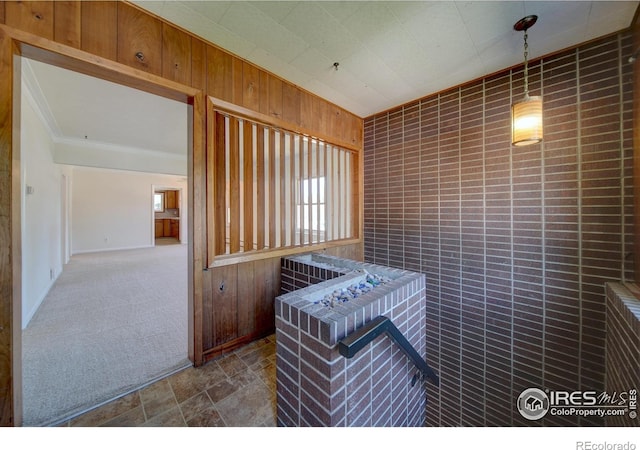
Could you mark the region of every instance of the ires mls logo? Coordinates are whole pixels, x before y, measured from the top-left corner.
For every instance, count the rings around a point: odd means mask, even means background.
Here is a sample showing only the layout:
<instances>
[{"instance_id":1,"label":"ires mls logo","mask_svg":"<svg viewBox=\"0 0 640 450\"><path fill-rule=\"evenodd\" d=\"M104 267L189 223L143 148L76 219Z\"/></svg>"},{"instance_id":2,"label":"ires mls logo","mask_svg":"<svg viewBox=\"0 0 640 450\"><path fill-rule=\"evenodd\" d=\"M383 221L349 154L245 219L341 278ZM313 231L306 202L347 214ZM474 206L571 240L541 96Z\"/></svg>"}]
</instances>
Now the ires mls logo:
<instances>
[{"instance_id":1,"label":"ires mls logo","mask_svg":"<svg viewBox=\"0 0 640 450\"><path fill-rule=\"evenodd\" d=\"M517 408L521 415L528 420L538 420L548 414L556 416L597 416L603 418L607 416L622 416L627 415L631 419L635 419L637 415L637 389L632 389L625 391L612 393L592 391L557 391L543 390L536 388L528 388L521 393L517 400Z\"/></svg>"},{"instance_id":2,"label":"ires mls logo","mask_svg":"<svg viewBox=\"0 0 640 450\"><path fill-rule=\"evenodd\" d=\"M537 420L545 416L549 410L550 404L549 398L545 392L537 388L528 388L521 393L517 401L517 407L521 415L528 420Z\"/></svg>"}]
</instances>

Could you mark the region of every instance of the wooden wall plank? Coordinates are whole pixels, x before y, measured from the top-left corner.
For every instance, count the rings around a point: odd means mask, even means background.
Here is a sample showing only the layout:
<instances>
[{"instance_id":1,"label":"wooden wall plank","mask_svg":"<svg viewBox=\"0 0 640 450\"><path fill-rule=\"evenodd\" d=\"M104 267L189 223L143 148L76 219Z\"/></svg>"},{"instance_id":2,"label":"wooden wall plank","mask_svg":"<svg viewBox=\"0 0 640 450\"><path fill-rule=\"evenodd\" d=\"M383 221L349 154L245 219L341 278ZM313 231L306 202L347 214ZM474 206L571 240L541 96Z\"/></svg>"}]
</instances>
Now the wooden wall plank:
<instances>
[{"instance_id":1,"label":"wooden wall plank","mask_svg":"<svg viewBox=\"0 0 640 450\"><path fill-rule=\"evenodd\" d=\"M117 10L118 33L117 40L117 60L126 65L158 75L162 75L162 25L161 21L128 4L119 2Z\"/></svg>"},{"instance_id":2,"label":"wooden wall plank","mask_svg":"<svg viewBox=\"0 0 640 450\"><path fill-rule=\"evenodd\" d=\"M314 96L309 93L302 91L300 94L300 126L307 128L312 128L317 116L317 110L318 98Z\"/></svg>"},{"instance_id":3,"label":"wooden wall plank","mask_svg":"<svg viewBox=\"0 0 640 450\"><path fill-rule=\"evenodd\" d=\"M350 136L349 132L350 120L349 114L343 109L338 107L337 110L338 110L339 132L338 130L339 135L343 141L350 142Z\"/></svg>"},{"instance_id":4,"label":"wooden wall plank","mask_svg":"<svg viewBox=\"0 0 640 450\"><path fill-rule=\"evenodd\" d=\"M327 241L331 240L333 239L332 216L331 200L328 194L333 191L333 185L331 161L330 157L331 153L330 146L325 143L323 154L323 162L325 181L325 189L324 193L325 203L325 236Z\"/></svg>"},{"instance_id":5,"label":"wooden wall plank","mask_svg":"<svg viewBox=\"0 0 640 450\"><path fill-rule=\"evenodd\" d=\"M308 243L313 243L313 218L312 195L312 191L313 167L313 158L312 145L309 139L305 146L307 150L307 172L305 176L307 187L307 196L305 200L308 205L307 215L308 219Z\"/></svg>"},{"instance_id":6,"label":"wooden wall plank","mask_svg":"<svg viewBox=\"0 0 640 450\"><path fill-rule=\"evenodd\" d=\"M334 135L340 139L342 139L342 135L341 131L342 129L340 121L340 112L338 107L332 104L328 104L329 123L328 121L329 130L328 130L331 135Z\"/></svg>"},{"instance_id":7,"label":"wooden wall plank","mask_svg":"<svg viewBox=\"0 0 640 450\"><path fill-rule=\"evenodd\" d=\"M238 297L237 280L237 265L231 265L209 269L212 273L211 281L212 299L213 347L217 346L225 343L238 337L237 318Z\"/></svg>"},{"instance_id":8,"label":"wooden wall plank","mask_svg":"<svg viewBox=\"0 0 640 450\"><path fill-rule=\"evenodd\" d=\"M292 202L291 201L292 209L290 216L290 229L291 235L290 237L292 246L296 244L296 211L295 206L293 201L296 197L296 190L297 182L295 174L296 161L295 156L294 139L292 134L288 136L289 141L290 155L289 154L290 166L290 172L291 176L289 181L290 185L290 190Z\"/></svg>"},{"instance_id":9,"label":"wooden wall plank","mask_svg":"<svg viewBox=\"0 0 640 450\"><path fill-rule=\"evenodd\" d=\"M238 336L244 336L256 332L255 290L254 283L254 262L250 262L242 263L237 266L238 274L238 293L237 326L237 332Z\"/></svg>"},{"instance_id":10,"label":"wooden wall plank","mask_svg":"<svg viewBox=\"0 0 640 450\"><path fill-rule=\"evenodd\" d=\"M320 100L317 105L315 113L316 115L314 121L317 128L321 132L326 135L330 136L329 106L330 105L326 101Z\"/></svg>"},{"instance_id":11,"label":"wooden wall plank","mask_svg":"<svg viewBox=\"0 0 640 450\"><path fill-rule=\"evenodd\" d=\"M283 112L282 116L283 120L300 126L300 105L301 91L297 87L287 83L283 83Z\"/></svg>"},{"instance_id":12,"label":"wooden wall plank","mask_svg":"<svg viewBox=\"0 0 640 450\"><path fill-rule=\"evenodd\" d=\"M7 25L48 39L53 41L54 33L54 2L48 1L11 1L5 2L5 21Z\"/></svg>"},{"instance_id":13,"label":"wooden wall plank","mask_svg":"<svg viewBox=\"0 0 640 450\"><path fill-rule=\"evenodd\" d=\"M5 22L5 2L0 2L0 24L4 24Z\"/></svg>"},{"instance_id":14,"label":"wooden wall plank","mask_svg":"<svg viewBox=\"0 0 640 450\"><path fill-rule=\"evenodd\" d=\"M300 139L299 164L299 177L300 183L298 187L300 201L300 205L304 204L306 200L304 196L303 182L308 176L308 171L305 167L305 163L307 156L308 141ZM304 210L301 206L300 215L300 245L305 245L305 233L304 224L305 220L304 215Z\"/></svg>"},{"instance_id":15,"label":"wooden wall plank","mask_svg":"<svg viewBox=\"0 0 640 450\"><path fill-rule=\"evenodd\" d=\"M253 201L254 170L253 151L253 125L248 121L244 121L243 138L243 174L244 184L243 188L244 200L244 233L243 240L244 242L243 251L249 251L253 250L253 244L254 240L253 233L253 214L254 210Z\"/></svg>"},{"instance_id":16,"label":"wooden wall plank","mask_svg":"<svg viewBox=\"0 0 640 450\"><path fill-rule=\"evenodd\" d=\"M278 218L276 216L276 210L275 205L277 200L275 195L276 185L276 178L275 174L276 162L276 154L275 147L276 143L275 132L272 128L269 131L269 144L268 171L269 195L268 222L269 226L267 231L269 238L269 248L275 248L276 227L279 222Z\"/></svg>"},{"instance_id":17,"label":"wooden wall plank","mask_svg":"<svg viewBox=\"0 0 640 450\"><path fill-rule=\"evenodd\" d=\"M274 301L275 297L279 295L280 287L280 258L268 258L270 259L259 260L254 262L254 303L256 322L256 328L259 332L263 332L275 329L275 318Z\"/></svg>"},{"instance_id":18,"label":"wooden wall plank","mask_svg":"<svg viewBox=\"0 0 640 450\"><path fill-rule=\"evenodd\" d=\"M214 188L213 199L215 214L214 236L209 238L214 240L215 255L226 254L226 208L227 208L225 195L226 183L226 178L225 169L226 165L225 148L225 119L222 114L216 113L215 118L214 155L213 154L214 166L209 168L214 172Z\"/></svg>"},{"instance_id":19,"label":"wooden wall plank","mask_svg":"<svg viewBox=\"0 0 640 450\"><path fill-rule=\"evenodd\" d=\"M240 251L240 230L241 226L240 219L240 171L239 154L240 150L239 145L239 124L237 118L229 117L229 181L229 203L227 207L230 211L229 215L230 217L229 225L230 253L233 254Z\"/></svg>"},{"instance_id":20,"label":"wooden wall plank","mask_svg":"<svg viewBox=\"0 0 640 450\"><path fill-rule=\"evenodd\" d=\"M352 144L358 147L362 147L364 138L363 133L364 128L363 125L362 120L352 114L349 115L350 121L347 131L348 130L349 135L347 137Z\"/></svg>"},{"instance_id":21,"label":"wooden wall plank","mask_svg":"<svg viewBox=\"0 0 640 450\"><path fill-rule=\"evenodd\" d=\"M81 2L81 49L92 54L112 60L117 60L117 3L112 1L92 1L88 2Z\"/></svg>"},{"instance_id":22,"label":"wooden wall plank","mask_svg":"<svg viewBox=\"0 0 640 450\"><path fill-rule=\"evenodd\" d=\"M351 177L353 181L351 188L351 227L349 231L349 237L359 237L359 233L362 216L362 210L359 203L359 198L363 198L364 192L360 190L360 186L363 185L362 180L363 168L360 162L362 155L357 154L354 152L350 152L351 162Z\"/></svg>"},{"instance_id":23,"label":"wooden wall plank","mask_svg":"<svg viewBox=\"0 0 640 450\"><path fill-rule=\"evenodd\" d=\"M231 74L230 74L232 82L232 102L237 105L242 105L243 99L243 68L244 62L237 57L233 56L231 60Z\"/></svg>"},{"instance_id":24,"label":"wooden wall plank","mask_svg":"<svg viewBox=\"0 0 640 450\"><path fill-rule=\"evenodd\" d=\"M270 115L269 106L269 91L270 75L264 71L259 69L259 80L260 84L259 97L259 106L258 110L261 114Z\"/></svg>"},{"instance_id":25,"label":"wooden wall plank","mask_svg":"<svg viewBox=\"0 0 640 450\"><path fill-rule=\"evenodd\" d=\"M172 80L186 85L190 85L192 78L192 57L191 53L192 37L186 33L166 23L162 23L162 76Z\"/></svg>"},{"instance_id":26,"label":"wooden wall plank","mask_svg":"<svg viewBox=\"0 0 640 450\"><path fill-rule=\"evenodd\" d=\"M277 118L282 119L283 115L283 98L282 94L283 90L283 82L278 78L270 74L269 81L269 115Z\"/></svg>"},{"instance_id":27,"label":"wooden wall plank","mask_svg":"<svg viewBox=\"0 0 640 450\"><path fill-rule=\"evenodd\" d=\"M260 70L251 64L244 62L242 71L243 89L242 105L247 108L257 111L260 109Z\"/></svg>"},{"instance_id":28,"label":"wooden wall plank","mask_svg":"<svg viewBox=\"0 0 640 450\"><path fill-rule=\"evenodd\" d=\"M201 347L196 347L196 349L200 349L199 360L200 364L204 363L203 352L214 347L213 328L214 328L213 317L213 277L214 271L210 270L207 270L202 277L203 288L202 293L202 307L200 321L202 332L200 335L195 336L196 340L200 343Z\"/></svg>"},{"instance_id":29,"label":"wooden wall plank","mask_svg":"<svg viewBox=\"0 0 640 450\"><path fill-rule=\"evenodd\" d=\"M264 140L265 128L258 124L256 138L257 144L256 179L257 186L256 213L257 226L256 235L256 250L262 250L265 246L265 229L264 225L265 221L265 167Z\"/></svg>"},{"instance_id":30,"label":"wooden wall plank","mask_svg":"<svg viewBox=\"0 0 640 450\"><path fill-rule=\"evenodd\" d=\"M207 82L206 50L207 46L202 40L192 37L191 44L191 74L192 72L191 86L206 92Z\"/></svg>"},{"instance_id":31,"label":"wooden wall plank","mask_svg":"<svg viewBox=\"0 0 640 450\"><path fill-rule=\"evenodd\" d=\"M12 97L13 93L12 78L12 48L11 39L0 29L0 381L0 426L14 426L14 419L13 402L14 398L13 381L13 336L14 332L13 311L14 261L12 257L12 233L13 221L20 221L12 216L12 161L14 157L12 149L13 117L12 112Z\"/></svg>"},{"instance_id":32,"label":"wooden wall plank","mask_svg":"<svg viewBox=\"0 0 640 450\"><path fill-rule=\"evenodd\" d=\"M57 42L77 48L81 48L81 2L77 1L54 1L54 38Z\"/></svg>"},{"instance_id":33,"label":"wooden wall plank","mask_svg":"<svg viewBox=\"0 0 640 450\"><path fill-rule=\"evenodd\" d=\"M211 107L202 91L194 96L191 109L193 120L193 149L191 161L188 157L188 169L192 174L189 189L187 193L187 214L192 226L188 228L188 240L191 244L188 248L188 257L193 259L193 276L188 285L188 293L192 301L188 302L188 331L189 335L188 350L190 360L198 367L204 363L203 346L205 335L210 335L209 331L211 326L205 327L205 303L210 306L211 293L206 294L205 290L210 286L210 279L204 277L209 273L203 268L208 267L207 254L207 218L206 209L201 206L207 204L207 166L206 162L207 110Z\"/></svg>"},{"instance_id":34,"label":"wooden wall plank","mask_svg":"<svg viewBox=\"0 0 640 450\"><path fill-rule=\"evenodd\" d=\"M208 95L221 99L225 101L232 102L232 56L213 46L208 45L206 54L207 70L207 91Z\"/></svg>"},{"instance_id":35,"label":"wooden wall plank","mask_svg":"<svg viewBox=\"0 0 640 450\"><path fill-rule=\"evenodd\" d=\"M280 236L280 247L285 247L286 241L287 217L285 213L285 205L287 204L286 191L286 185L287 181L285 175L285 165L286 161L285 146L285 134L280 132L279 141L280 139L279 148L279 154L277 159L279 162L279 171L280 175L279 180L279 188L280 194L279 198L280 210L279 224Z\"/></svg>"}]
</instances>

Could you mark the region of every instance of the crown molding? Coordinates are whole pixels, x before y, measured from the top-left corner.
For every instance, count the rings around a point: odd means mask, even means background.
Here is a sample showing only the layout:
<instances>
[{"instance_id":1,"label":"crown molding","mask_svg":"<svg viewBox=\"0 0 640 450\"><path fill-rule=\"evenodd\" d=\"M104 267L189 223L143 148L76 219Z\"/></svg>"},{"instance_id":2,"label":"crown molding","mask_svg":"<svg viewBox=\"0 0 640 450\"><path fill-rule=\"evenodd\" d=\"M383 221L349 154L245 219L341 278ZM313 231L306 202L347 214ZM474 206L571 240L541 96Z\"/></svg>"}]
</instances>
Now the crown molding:
<instances>
[{"instance_id":1,"label":"crown molding","mask_svg":"<svg viewBox=\"0 0 640 450\"><path fill-rule=\"evenodd\" d=\"M61 138L63 134L57 122L43 93L39 83L31 65L28 59L22 57L21 68L23 93L33 108L44 124L53 140L57 138Z\"/></svg>"}]
</instances>

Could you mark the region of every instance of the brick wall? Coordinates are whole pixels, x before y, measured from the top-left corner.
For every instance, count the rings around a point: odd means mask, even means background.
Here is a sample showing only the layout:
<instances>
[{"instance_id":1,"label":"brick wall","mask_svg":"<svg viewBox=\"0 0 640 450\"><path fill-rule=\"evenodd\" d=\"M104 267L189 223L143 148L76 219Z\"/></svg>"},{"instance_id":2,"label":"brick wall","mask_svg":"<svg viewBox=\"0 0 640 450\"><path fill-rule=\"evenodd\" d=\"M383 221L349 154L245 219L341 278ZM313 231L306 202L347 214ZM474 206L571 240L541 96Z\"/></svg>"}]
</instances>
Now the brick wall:
<instances>
[{"instance_id":1,"label":"brick wall","mask_svg":"<svg viewBox=\"0 0 640 450\"><path fill-rule=\"evenodd\" d=\"M637 285L624 285L620 283L608 283L606 290L607 297L606 324L606 392L610 394L626 392L635 389L637 397L640 387L640 302L639 298L640 290ZM606 422L607 426L640 426L640 417L631 418L626 414L625 416L607 417ZM636 413L640 413L640 406L636 404ZM635 293L631 293L630 289L634 289Z\"/></svg>"},{"instance_id":2,"label":"brick wall","mask_svg":"<svg viewBox=\"0 0 640 450\"><path fill-rule=\"evenodd\" d=\"M295 256L283 257L281 260L281 294L292 292L298 289L304 288L310 285L315 284L344 275L348 271L337 267L333 268L321 267L313 263L310 259L312 255L306 255L302 256ZM305 261L307 257L309 261Z\"/></svg>"},{"instance_id":3,"label":"brick wall","mask_svg":"<svg viewBox=\"0 0 640 450\"><path fill-rule=\"evenodd\" d=\"M510 144L510 104L524 95L522 66L403 105L365 120L364 219L365 261L422 272L427 278L427 345L436 359L430 361L442 378L440 390L429 390L429 424L442 426L579 425L598 424L598 420L556 416L532 423L521 418L514 405L518 395L527 387L575 390L604 389L605 303L604 282L630 278L633 224L632 179L632 68L627 61L632 52L630 33L624 32L543 59L530 64L530 94L544 96L544 143L515 149Z\"/></svg>"}]
</instances>

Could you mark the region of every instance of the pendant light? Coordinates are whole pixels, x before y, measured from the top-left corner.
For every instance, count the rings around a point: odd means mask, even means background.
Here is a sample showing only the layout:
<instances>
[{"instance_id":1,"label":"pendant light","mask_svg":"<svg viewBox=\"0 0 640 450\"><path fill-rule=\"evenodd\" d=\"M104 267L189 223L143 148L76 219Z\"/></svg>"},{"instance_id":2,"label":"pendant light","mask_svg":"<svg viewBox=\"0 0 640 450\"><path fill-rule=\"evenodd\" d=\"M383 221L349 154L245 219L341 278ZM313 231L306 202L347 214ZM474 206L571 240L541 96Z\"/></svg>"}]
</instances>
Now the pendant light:
<instances>
[{"instance_id":1,"label":"pendant light","mask_svg":"<svg viewBox=\"0 0 640 450\"><path fill-rule=\"evenodd\" d=\"M516 146L523 146L541 142L543 138L543 120L542 97L538 96L529 96L528 81L528 55L527 30L537 22L537 15L528 15L514 24L515 31L524 31L524 98L520 101L512 105L512 144Z\"/></svg>"}]
</instances>

